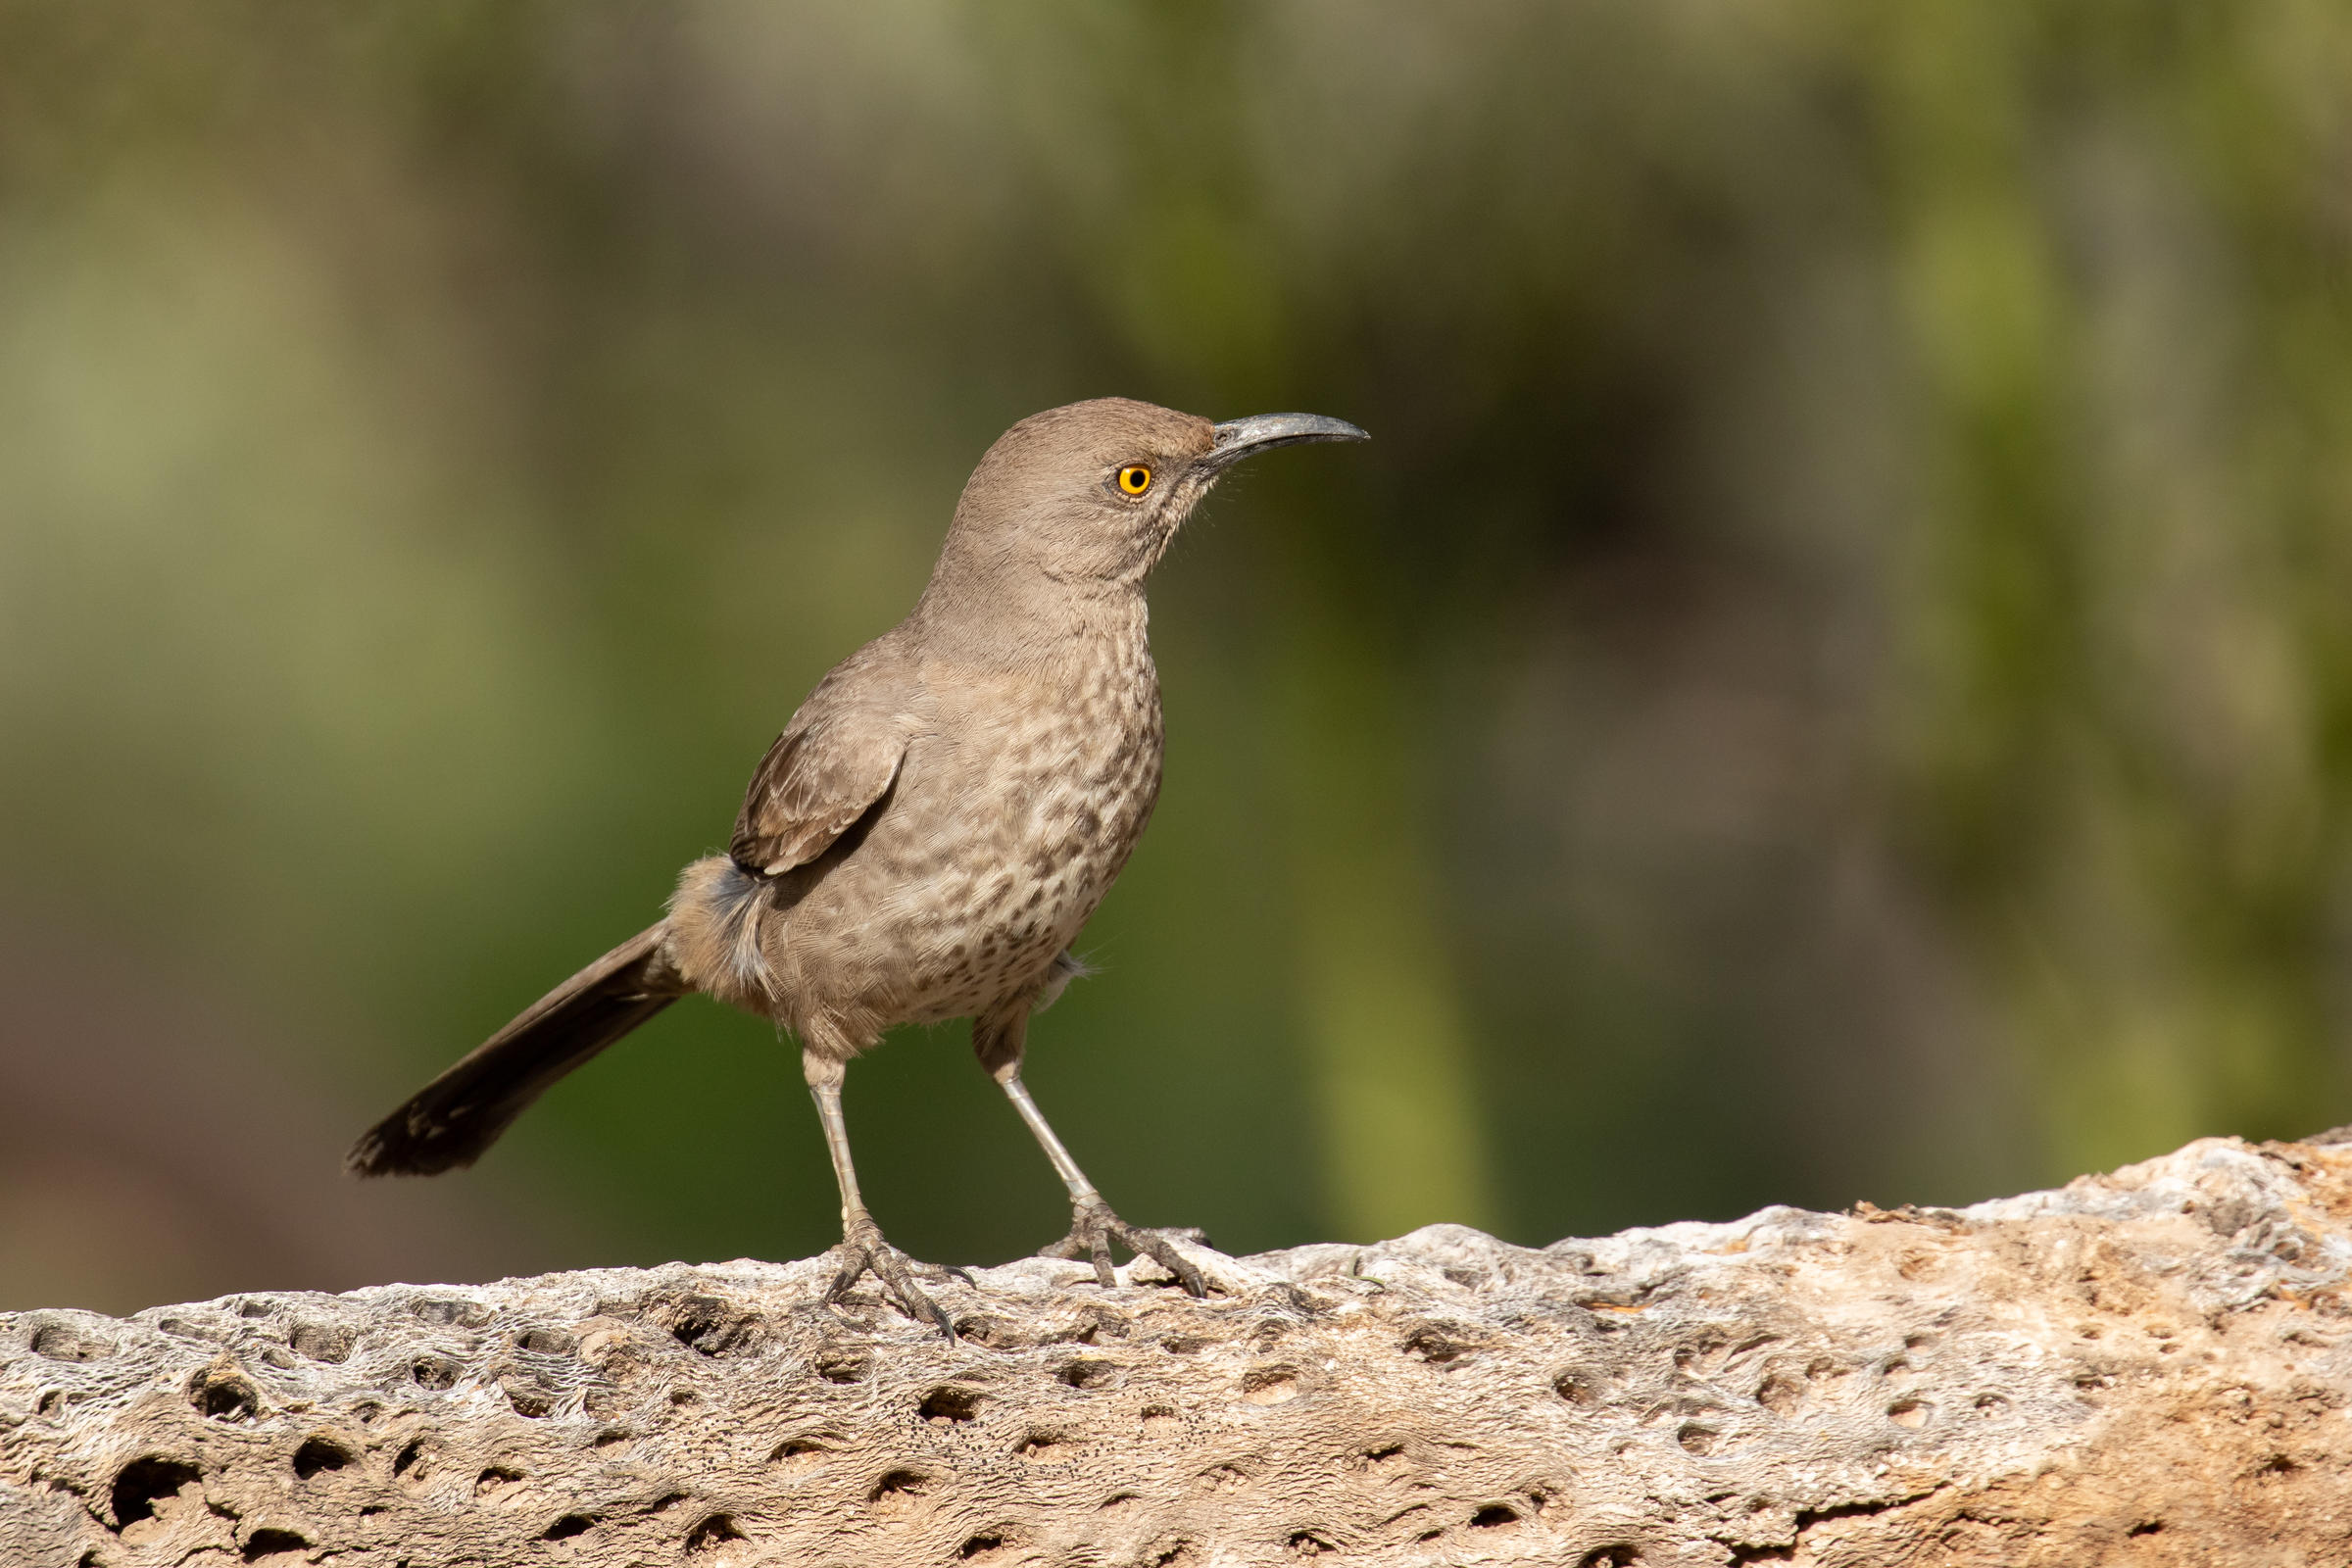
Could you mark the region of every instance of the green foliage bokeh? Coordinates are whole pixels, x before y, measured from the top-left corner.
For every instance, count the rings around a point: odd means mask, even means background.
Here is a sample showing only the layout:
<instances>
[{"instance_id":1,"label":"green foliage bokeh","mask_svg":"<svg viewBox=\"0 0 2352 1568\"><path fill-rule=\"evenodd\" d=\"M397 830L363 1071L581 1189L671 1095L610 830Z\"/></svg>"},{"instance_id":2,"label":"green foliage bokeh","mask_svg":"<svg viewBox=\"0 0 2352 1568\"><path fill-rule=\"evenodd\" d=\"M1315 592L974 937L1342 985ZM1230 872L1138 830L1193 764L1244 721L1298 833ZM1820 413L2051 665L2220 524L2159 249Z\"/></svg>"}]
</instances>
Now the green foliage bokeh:
<instances>
[{"instance_id":1,"label":"green foliage bokeh","mask_svg":"<svg viewBox=\"0 0 2352 1568\"><path fill-rule=\"evenodd\" d=\"M1121 1211L1250 1249L1465 1219L1522 1241L1784 1202L1959 1200L2153 1153L2197 1134L2292 1135L2344 1117L2352 554L2352 21L2323 6L1927 4L992 5L0 4L0 915L199 969L358 1104L387 1103L657 910L675 866L723 839L749 767L814 679L912 602L964 472L998 430L1035 408L1116 391L1221 416L1297 408L1353 418L1375 444L1271 458L1219 494L1153 586L1172 752L1159 817L1081 950L1102 968L1038 1026L1031 1085ZM560 1195L572 1239L521 1263L810 1253L832 1239L835 1201L792 1055L763 1024L687 1004L552 1094L469 1183ZM849 1108L869 1199L903 1247L947 1261L1010 1256L1059 1233L1054 1185L952 1029L903 1038L852 1070Z\"/></svg>"}]
</instances>

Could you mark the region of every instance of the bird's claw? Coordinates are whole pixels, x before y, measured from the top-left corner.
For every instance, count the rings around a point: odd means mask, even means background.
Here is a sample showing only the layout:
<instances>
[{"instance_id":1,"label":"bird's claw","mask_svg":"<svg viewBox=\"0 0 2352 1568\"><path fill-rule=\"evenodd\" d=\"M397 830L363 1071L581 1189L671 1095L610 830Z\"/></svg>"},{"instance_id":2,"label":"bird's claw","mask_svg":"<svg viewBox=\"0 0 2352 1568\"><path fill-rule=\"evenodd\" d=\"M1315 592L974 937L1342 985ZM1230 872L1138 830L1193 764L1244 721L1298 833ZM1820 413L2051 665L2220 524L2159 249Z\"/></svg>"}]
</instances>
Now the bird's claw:
<instances>
[{"instance_id":1,"label":"bird's claw","mask_svg":"<svg viewBox=\"0 0 2352 1568\"><path fill-rule=\"evenodd\" d=\"M917 1263L884 1240L877 1224L862 1215L846 1226L843 1241L832 1251L840 1266L826 1297L828 1303L838 1303L865 1273L871 1272L888 1296L909 1315L935 1325L951 1342L956 1336L950 1316L914 1282L914 1271L922 1269L957 1279L968 1285L975 1283L966 1271Z\"/></svg>"},{"instance_id":2,"label":"bird's claw","mask_svg":"<svg viewBox=\"0 0 2352 1568\"><path fill-rule=\"evenodd\" d=\"M1205 1246L1205 1235L1197 1228L1139 1228L1122 1221L1098 1195L1073 1200L1073 1219L1070 1234L1044 1250L1039 1255L1075 1260L1091 1259L1099 1283L1108 1289L1116 1286L1109 1244L1115 1241L1139 1256L1149 1256L1169 1270L1190 1294L1198 1298L1207 1295L1207 1281L1201 1270L1172 1245L1178 1240Z\"/></svg>"}]
</instances>

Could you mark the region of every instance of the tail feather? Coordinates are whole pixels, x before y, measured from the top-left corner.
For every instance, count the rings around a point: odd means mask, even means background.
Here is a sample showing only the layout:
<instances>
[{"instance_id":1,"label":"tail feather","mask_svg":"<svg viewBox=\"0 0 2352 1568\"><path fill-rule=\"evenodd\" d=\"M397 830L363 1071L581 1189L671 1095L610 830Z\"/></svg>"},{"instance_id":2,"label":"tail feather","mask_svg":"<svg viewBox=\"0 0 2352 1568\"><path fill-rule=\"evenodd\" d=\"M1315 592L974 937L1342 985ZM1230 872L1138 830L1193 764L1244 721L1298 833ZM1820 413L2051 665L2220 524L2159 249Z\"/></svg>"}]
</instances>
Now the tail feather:
<instances>
[{"instance_id":1,"label":"tail feather","mask_svg":"<svg viewBox=\"0 0 2352 1568\"><path fill-rule=\"evenodd\" d=\"M346 1157L346 1169L356 1175L427 1175L472 1164L546 1089L675 1001L685 988L662 953L662 926L657 925L616 948L552 991L361 1137Z\"/></svg>"}]
</instances>

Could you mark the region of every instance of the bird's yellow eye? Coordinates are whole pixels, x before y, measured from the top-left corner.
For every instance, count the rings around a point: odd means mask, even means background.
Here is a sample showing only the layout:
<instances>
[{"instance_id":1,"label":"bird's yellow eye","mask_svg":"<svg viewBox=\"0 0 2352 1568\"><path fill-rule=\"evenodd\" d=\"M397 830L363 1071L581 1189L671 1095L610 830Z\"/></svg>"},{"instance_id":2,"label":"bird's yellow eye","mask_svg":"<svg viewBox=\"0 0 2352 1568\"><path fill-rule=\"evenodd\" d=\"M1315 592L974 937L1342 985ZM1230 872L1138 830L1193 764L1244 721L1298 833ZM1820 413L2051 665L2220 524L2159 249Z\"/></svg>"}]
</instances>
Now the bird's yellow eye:
<instances>
[{"instance_id":1,"label":"bird's yellow eye","mask_svg":"<svg viewBox=\"0 0 2352 1568\"><path fill-rule=\"evenodd\" d=\"M1149 490L1153 478L1149 467L1141 465L1131 465L1119 468L1117 475L1117 483L1122 492L1130 496L1141 496Z\"/></svg>"}]
</instances>

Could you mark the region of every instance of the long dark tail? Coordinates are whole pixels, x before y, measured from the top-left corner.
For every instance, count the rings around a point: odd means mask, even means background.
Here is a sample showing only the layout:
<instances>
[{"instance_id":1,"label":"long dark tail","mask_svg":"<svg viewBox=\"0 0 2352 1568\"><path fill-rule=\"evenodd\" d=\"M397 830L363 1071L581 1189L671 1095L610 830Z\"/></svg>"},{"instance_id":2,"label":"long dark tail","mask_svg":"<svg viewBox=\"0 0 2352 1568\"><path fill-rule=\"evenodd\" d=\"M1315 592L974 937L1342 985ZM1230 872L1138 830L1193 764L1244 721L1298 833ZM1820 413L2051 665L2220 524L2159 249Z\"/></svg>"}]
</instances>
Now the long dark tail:
<instances>
[{"instance_id":1,"label":"long dark tail","mask_svg":"<svg viewBox=\"0 0 2352 1568\"><path fill-rule=\"evenodd\" d=\"M345 1168L356 1175L428 1175L470 1164L550 1086L665 1007L685 990L661 949L663 926L657 925L626 942L556 988L361 1137L347 1155Z\"/></svg>"}]
</instances>

